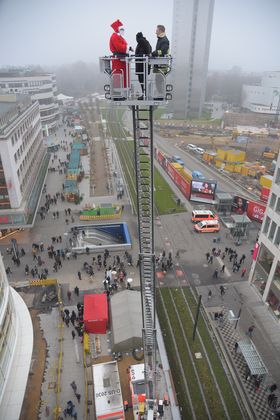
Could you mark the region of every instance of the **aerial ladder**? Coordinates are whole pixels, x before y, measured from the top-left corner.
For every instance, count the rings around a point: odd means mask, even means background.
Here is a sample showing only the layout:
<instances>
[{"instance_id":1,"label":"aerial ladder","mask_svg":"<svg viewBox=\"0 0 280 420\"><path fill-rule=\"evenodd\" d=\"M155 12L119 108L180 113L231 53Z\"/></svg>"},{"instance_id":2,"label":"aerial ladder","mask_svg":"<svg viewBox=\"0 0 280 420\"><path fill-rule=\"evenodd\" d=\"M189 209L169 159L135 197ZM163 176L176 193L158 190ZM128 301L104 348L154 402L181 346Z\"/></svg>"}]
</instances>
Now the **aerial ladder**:
<instances>
[{"instance_id":1,"label":"aerial ladder","mask_svg":"<svg viewBox=\"0 0 280 420\"><path fill-rule=\"evenodd\" d=\"M153 128L153 112L156 107L166 105L172 98L172 85L167 83L166 78L171 70L172 59L170 56L157 58L145 56L143 57L127 56L122 58L110 57L100 57L100 68L108 77L108 83L104 86L105 98L109 100L116 106L128 106L132 112L135 159L135 169L137 196L137 204L139 247L139 260L143 327L142 331L144 355L144 365L146 400L146 406L145 419L153 419L157 413L156 394L156 382L157 376L156 353L157 346L156 333L155 286L154 220L154 201ZM143 69L141 81L142 89L135 71L136 63ZM122 62L121 66L114 66L114 59Z\"/></svg>"}]
</instances>

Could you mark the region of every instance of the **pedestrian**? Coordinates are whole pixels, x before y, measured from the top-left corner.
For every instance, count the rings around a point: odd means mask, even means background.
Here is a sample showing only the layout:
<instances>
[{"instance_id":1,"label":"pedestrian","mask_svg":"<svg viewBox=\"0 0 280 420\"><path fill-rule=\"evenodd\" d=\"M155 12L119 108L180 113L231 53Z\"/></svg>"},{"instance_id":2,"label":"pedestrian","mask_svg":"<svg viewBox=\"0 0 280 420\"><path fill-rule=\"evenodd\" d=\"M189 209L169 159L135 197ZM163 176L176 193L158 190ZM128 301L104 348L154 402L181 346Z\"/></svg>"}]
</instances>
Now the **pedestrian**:
<instances>
[{"instance_id":1,"label":"pedestrian","mask_svg":"<svg viewBox=\"0 0 280 420\"><path fill-rule=\"evenodd\" d=\"M68 301L71 301L71 292L69 289L67 292Z\"/></svg>"},{"instance_id":2,"label":"pedestrian","mask_svg":"<svg viewBox=\"0 0 280 420\"><path fill-rule=\"evenodd\" d=\"M241 277L243 278L245 276L246 272L247 271L245 267L242 269Z\"/></svg>"},{"instance_id":3,"label":"pedestrian","mask_svg":"<svg viewBox=\"0 0 280 420\"><path fill-rule=\"evenodd\" d=\"M276 397L274 393L270 393L267 398L267 400L269 407L271 407L273 402Z\"/></svg>"},{"instance_id":4,"label":"pedestrian","mask_svg":"<svg viewBox=\"0 0 280 420\"><path fill-rule=\"evenodd\" d=\"M209 263L212 264L213 264L213 258L212 254L209 258Z\"/></svg>"},{"instance_id":5,"label":"pedestrian","mask_svg":"<svg viewBox=\"0 0 280 420\"><path fill-rule=\"evenodd\" d=\"M71 384L70 382L70 385L72 388L75 394L77 390L77 386L74 380L73 380Z\"/></svg>"},{"instance_id":6,"label":"pedestrian","mask_svg":"<svg viewBox=\"0 0 280 420\"><path fill-rule=\"evenodd\" d=\"M75 392L75 395L78 401L78 403L80 403L81 395L81 394Z\"/></svg>"},{"instance_id":7,"label":"pedestrian","mask_svg":"<svg viewBox=\"0 0 280 420\"><path fill-rule=\"evenodd\" d=\"M142 92L142 96L138 97L138 100L144 99L144 94L145 96L146 92L147 77L150 72L150 65L148 69L147 69L142 60L136 60L135 69L135 74L137 74L138 78L141 88ZM137 45L135 51L135 57L151 56L150 55L152 51L152 48L150 44L146 38L144 37L142 32L137 32L136 37Z\"/></svg>"},{"instance_id":8,"label":"pedestrian","mask_svg":"<svg viewBox=\"0 0 280 420\"><path fill-rule=\"evenodd\" d=\"M275 384L269 385L267 386L265 390L267 392L273 393L278 387L277 388L277 384L273 383Z\"/></svg>"},{"instance_id":9,"label":"pedestrian","mask_svg":"<svg viewBox=\"0 0 280 420\"><path fill-rule=\"evenodd\" d=\"M252 338L253 332L255 328L255 327L256 326L252 325L248 328L247 335L251 338Z\"/></svg>"},{"instance_id":10,"label":"pedestrian","mask_svg":"<svg viewBox=\"0 0 280 420\"><path fill-rule=\"evenodd\" d=\"M208 302L212 297L212 293L211 288L208 292Z\"/></svg>"},{"instance_id":11,"label":"pedestrian","mask_svg":"<svg viewBox=\"0 0 280 420\"><path fill-rule=\"evenodd\" d=\"M208 251L206 254L206 259L208 263L209 261L210 254Z\"/></svg>"},{"instance_id":12,"label":"pedestrian","mask_svg":"<svg viewBox=\"0 0 280 420\"><path fill-rule=\"evenodd\" d=\"M74 290L74 292L78 297L79 295L79 287L76 286Z\"/></svg>"},{"instance_id":13,"label":"pedestrian","mask_svg":"<svg viewBox=\"0 0 280 420\"><path fill-rule=\"evenodd\" d=\"M213 274L213 278L217 279L218 277L218 269L216 268Z\"/></svg>"},{"instance_id":14,"label":"pedestrian","mask_svg":"<svg viewBox=\"0 0 280 420\"><path fill-rule=\"evenodd\" d=\"M225 271L225 265L224 263L221 269L221 273L224 273Z\"/></svg>"},{"instance_id":15,"label":"pedestrian","mask_svg":"<svg viewBox=\"0 0 280 420\"><path fill-rule=\"evenodd\" d=\"M73 329L71 333L72 335L72 339L74 340L76 335Z\"/></svg>"},{"instance_id":16,"label":"pedestrian","mask_svg":"<svg viewBox=\"0 0 280 420\"><path fill-rule=\"evenodd\" d=\"M82 280L81 272L79 270L77 274L80 281L81 280Z\"/></svg>"},{"instance_id":17,"label":"pedestrian","mask_svg":"<svg viewBox=\"0 0 280 420\"><path fill-rule=\"evenodd\" d=\"M234 349L235 353L237 353L238 347L238 342L235 342Z\"/></svg>"},{"instance_id":18,"label":"pedestrian","mask_svg":"<svg viewBox=\"0 0 280 420\"><path fill-rule=\"evenodd\" d=\"M225 295L225 289L223 285L221 285L220 288L220 292L221 296Z\"/></svg>"}]
</instances>

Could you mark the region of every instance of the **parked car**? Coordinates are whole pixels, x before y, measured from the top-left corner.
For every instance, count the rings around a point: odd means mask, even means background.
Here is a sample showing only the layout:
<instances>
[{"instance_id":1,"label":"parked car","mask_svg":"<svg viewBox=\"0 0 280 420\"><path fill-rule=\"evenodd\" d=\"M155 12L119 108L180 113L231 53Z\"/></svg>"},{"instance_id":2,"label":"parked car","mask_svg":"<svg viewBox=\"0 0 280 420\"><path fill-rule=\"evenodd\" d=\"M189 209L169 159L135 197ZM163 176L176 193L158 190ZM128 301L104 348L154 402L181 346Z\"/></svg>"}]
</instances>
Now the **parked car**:
<instances>
[{"instance_id":1,"label":"parked car","mask_svg":"<svg viewBox=\"0 0 280 420\"><path fill-rule=\"evenodd\" d=\"M187 149L192 150L194 151L196 148L197 147L193 144L188 144L187 147Z\"/></svg>"},{"instance_id":2,"label":"parked car","mask_svg":"<svg viewBox=\"0 0 280 420\"><path fill-rule=\"evenodd\" d=\"M196 147L194 151L199 154L203 154L205 151L203 148L197 147Z\"/></svg>"}]
</instances>

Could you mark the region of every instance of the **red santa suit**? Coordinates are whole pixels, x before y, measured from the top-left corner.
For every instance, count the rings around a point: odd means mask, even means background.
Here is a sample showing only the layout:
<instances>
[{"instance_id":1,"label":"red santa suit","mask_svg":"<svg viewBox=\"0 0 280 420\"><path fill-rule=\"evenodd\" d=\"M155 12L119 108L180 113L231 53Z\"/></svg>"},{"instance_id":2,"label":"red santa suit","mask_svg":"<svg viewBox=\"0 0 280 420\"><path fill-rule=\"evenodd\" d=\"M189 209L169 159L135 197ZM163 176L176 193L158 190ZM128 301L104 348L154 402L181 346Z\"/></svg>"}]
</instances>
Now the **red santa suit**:
<instances>
[{"instance_id":1,"label":"red santa suit","mask_svg":"<svg viewBox=\"0 0 280 420\"><path fill-rule=\"evenodd\" d=\"M110 41L110 49L113 55L117 57L124 57L128 56L128 45L126 41L119 32L119 29L124 25L118 20L111 24L111 26L114 30L114 32L111 36ZM129 82L129 72L127 76L127 71L129 71L128 67L124 60L120 60L114 59L116 60L112 60L112 71L113 75L119 74L123 74L123 88L127 87L127 80ZM122 87L121 81L120 83L121 78L117 76L113 78L114 82L114 87Z\"/></svg>"}]
</instances>

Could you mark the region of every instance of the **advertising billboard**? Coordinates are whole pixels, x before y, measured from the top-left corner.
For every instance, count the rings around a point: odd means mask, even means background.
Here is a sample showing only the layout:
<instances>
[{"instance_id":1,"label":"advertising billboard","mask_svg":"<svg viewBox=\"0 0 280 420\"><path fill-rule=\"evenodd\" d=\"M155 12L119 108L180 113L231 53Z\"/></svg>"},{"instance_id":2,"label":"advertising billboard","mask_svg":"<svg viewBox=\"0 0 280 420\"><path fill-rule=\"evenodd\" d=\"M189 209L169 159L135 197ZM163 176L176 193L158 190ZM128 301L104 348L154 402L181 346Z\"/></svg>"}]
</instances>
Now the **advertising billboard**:
<instances>
[{"instance_id":1,"label":"advertising billboard","mask_svg":"<svg viewBox=\"0 0 280 420\"><path fill-rule=\"evenodd\" d=\"M234 196L232 204L232 212L241 215L245 213L246 213L248 203L247 199L243 198L239 196Z\"/></svg>"},{"instance_id":2,"label":"advertising billboard","mask_svg":"<svg viewBox=\"0 0 280 420\"><path fill-rule=\"evenodd\" d=\"M247 216L251 219L259 222L262 223L264 217L265 209L266 211L266 206L263 204L252 201L249 201L248 203L247 212Z\"/></svg>"},{"instance_id":3,"label":"advertising billboard","mask_svg":"<svg viewBox=\"0 0 280 420\"><path fill-rule=\"evenodd\" d=\"M191 182L191 193L190 200L198 201L203 202L211 202L214 200L216 187L217 187L217 182L213 180L205 180L207 179L200 180L198 179L194 180L194 178Z\"/></svg>"}]
</instances>

